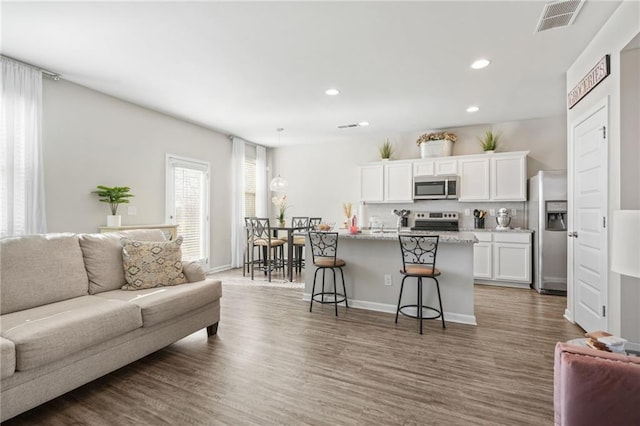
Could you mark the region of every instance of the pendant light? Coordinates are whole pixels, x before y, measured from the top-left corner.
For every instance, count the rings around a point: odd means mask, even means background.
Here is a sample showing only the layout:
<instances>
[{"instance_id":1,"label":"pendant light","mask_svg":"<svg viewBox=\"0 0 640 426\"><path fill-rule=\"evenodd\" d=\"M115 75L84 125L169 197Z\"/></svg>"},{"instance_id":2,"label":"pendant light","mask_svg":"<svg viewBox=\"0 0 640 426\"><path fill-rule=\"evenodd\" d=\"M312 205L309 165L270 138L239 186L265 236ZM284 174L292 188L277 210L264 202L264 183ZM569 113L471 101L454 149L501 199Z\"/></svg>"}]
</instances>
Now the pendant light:
<instances>
[{"instance_id":1,"label":"pendant light","mask_svg":"<svg viewBox=\"0 0 640 426\"><path fill-rule=\"evenodd\" d=\"M278 174L277 176L272 179L269 186L271 191L278 192L284 192L288 186L288 182ZM278 133L278 148L280 145L280 135L284 128L277 128L276 130Z\"/></svg>"}]
</instances>

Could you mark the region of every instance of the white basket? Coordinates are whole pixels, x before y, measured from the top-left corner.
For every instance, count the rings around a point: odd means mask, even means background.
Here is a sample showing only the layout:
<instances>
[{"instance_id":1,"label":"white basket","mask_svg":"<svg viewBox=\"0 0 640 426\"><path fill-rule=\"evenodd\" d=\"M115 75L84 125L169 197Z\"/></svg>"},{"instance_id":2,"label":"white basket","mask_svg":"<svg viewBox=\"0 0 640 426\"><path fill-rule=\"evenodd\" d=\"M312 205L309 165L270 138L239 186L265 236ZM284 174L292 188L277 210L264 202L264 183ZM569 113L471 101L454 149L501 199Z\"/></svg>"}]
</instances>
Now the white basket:
<instances>
[{"instance_id":1,"label":"white basket","mask_svg":"<svg viewBox=\"0 0 640 426\"><path fill-rule=\"evenodd\" d=\"M452 152L453 142L449 140L432 140L434 141L424 142L420 144L420 148L421 158L452 156Z\"/></svg>"}]
</instances>

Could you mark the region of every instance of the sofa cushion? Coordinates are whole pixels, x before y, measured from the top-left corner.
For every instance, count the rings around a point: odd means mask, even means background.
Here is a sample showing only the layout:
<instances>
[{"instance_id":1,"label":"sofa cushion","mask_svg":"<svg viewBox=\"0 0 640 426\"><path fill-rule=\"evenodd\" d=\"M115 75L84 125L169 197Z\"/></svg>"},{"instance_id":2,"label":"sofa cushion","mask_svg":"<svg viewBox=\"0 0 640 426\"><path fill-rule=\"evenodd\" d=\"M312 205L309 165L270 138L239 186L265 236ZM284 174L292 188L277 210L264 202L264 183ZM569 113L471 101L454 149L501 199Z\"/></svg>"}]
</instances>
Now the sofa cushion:
<instances>
[{"instance_id":1,"label":"sofa cushion","mask_svg":"<svg viewBox=\"0 0 640 426\"><path fill-rule=\"evenodd\" d=\"M183 272L188 281L188 282L192 283L205 280L206 279L206 275L202 267L198 262L194 261L187 262L183 261Z\"/></svg>"},{"instance_id":2,"label":"sofa cushion","mask_svg":"<svg viewBox=\"0 0 640 426\"><path fill-rule=\"evenodd\" d=\"M16 370L22 371L48 364L83 349L131 331L142 326L142 320L140 308L134 304L92 296L84 296L4 315L3 314L0 329L1 336L14 342L16 350Z\"/></svg>"},{"instance_id":3,"label":"sofa cushion","mask_svg":"<svg viewBox=\"0 0 640 426\"><path fill-rule=\"evenodd\" d=\"M122 286L122 290L135 290L152 288L160 286L171 286L188 282L183 272L181 245L184 237L180 236L175 241L154 242L141 241L122 238L121 242L123 246L122 253L126 284Z\"/></svg>"},{"instance_id":4,"label":"sofa cushion","mask_svg":"<svg viewBox=\"0 0 640 426\"><path fill-rule=\"evenodd\" d=\"M149 327L167 320L187 313L216 301L222 296L222 287L221 282L210 279L204 281L177 286L146 289L135 291L114 290L109 292L100 293L97 297L113 300L130 302L139 306L142 312L143 326Z\"/></svg>"},{"instance_id":5,"label":"sofa cushion","mask_svg":"<svg viewBox=\"0 0 640 426\"><path fill-rule=\"evenodd\" d=\"M6 377L13 375L15 371L16 361L15 350L15 346L13 342L4 338L0 337L0 378L4 379Z\"/></svg>"},{"instance_id":6,"label":"sofa cushion","mask_svg":"<svg viewBox=\"0 0 640 426\"><path fill-rule=\"evenodd\" d=\"M66 233L64 234L49 234L4 238L0 240L0 261L1 291L0 314L6 314L88 294L88 280L77 235Z\"/></svg>"},{"instance_id":7,"label":"sofa cushion","mask_svg":"<svg viewBox=\"0 0 640 426\"><path fill-rule=\"evenodd\" d=\"M101 292L119 289L126 283L123 266L121 238L125 237L138 240L151 241L165 241L164 233L158 229L143 230L133 230L100 234L79 234L79 240L89 281L89 294L96 294Z\"/></svg>"}]
</instances>

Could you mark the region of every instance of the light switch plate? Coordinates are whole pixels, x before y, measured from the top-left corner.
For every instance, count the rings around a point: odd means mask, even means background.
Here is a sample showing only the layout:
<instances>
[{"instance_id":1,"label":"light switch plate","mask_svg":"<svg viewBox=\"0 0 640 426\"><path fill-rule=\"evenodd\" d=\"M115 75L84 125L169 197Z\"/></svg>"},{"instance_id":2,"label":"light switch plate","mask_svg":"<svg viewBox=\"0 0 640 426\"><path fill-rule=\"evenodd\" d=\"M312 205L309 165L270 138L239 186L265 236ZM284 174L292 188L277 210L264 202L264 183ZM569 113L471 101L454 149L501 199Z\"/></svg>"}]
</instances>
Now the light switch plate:
<instances>
[{"instance_id":1,"label":"light switch plate","mask_svg":"<svg viewBox=\"0 0 640 426\"><path fill-rule=\"evenodd\" d=\"M490 209L490 216L495 216L496 214L496 213L495 209Z\"/></svg>"},{"instance_id":2,"label":"light switch plate","mask_svg":"<svg viewBox=\"0 0 640 426\"><path fill-rule=\"evenodd\" d=\"M137 208L134 206L128 206L127 209L127 214L130 215L137 215Z\"/></svg>"},{"instance_id":3,"label":"light switch plate","mask_svg":"<svg viewBox=\"0 0 640 426\"><path fill-rule=\"evenodd\" d=\"M515 217L517 214L517 210L515 209L511 209L510 213L512 217Z\"/></svg>"}]
</instances>

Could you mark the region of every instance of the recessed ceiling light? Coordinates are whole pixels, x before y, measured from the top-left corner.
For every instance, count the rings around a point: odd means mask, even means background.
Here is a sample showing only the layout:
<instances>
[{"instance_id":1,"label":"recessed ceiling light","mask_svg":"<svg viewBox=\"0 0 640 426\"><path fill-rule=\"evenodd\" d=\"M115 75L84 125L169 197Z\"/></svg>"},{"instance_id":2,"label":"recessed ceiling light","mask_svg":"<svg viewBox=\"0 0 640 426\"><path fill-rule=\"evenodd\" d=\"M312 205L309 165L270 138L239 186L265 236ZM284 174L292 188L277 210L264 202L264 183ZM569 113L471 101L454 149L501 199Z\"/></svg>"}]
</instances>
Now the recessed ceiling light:
<instances>
[{"instance_id":1,"label":"recessed ceiling light","mask_svg":"<svg viewBox=\"0 0 640 426\"><path fill-rule=\"evenodd\" d=\"M467 108L466 111L470 113L475 112L476 112L480 109L479 108L478 106L471 106Z\"/></svg>"},{"instance_id":2,"label":"recessed ceiling light","mask_svg":"<svg viewBox=\"0 0 640 426\"><path fill-rule=\"evenodd\" d=\"M367 126L369 126L370 123L366 121L361 121L363 122L359 122L358 125L358 126L362 127Z\"/></svg>"},{"instance_id":3,"label":"recessed ceiling light","mask_svg":"<svg viewBox=\"0 0 640 426\"><path fill-rule=\"evenodd\" d=\"M471 68L476 69L481 69L487 67L490 63L490 61L486 59L478 59L471 64Z\"/></svg>"},{"instance_id":4,"label":"recessed ceiling light","mask_svg":"<svg viewBox=\"0 0 640 426\"><path fill-rule=\"evenodd\" d=\"M339 90L334 88L330 88L325 91L325 94L331 96L335 96L339 94L340 92Z\"/></svg>"}]
</instances>

